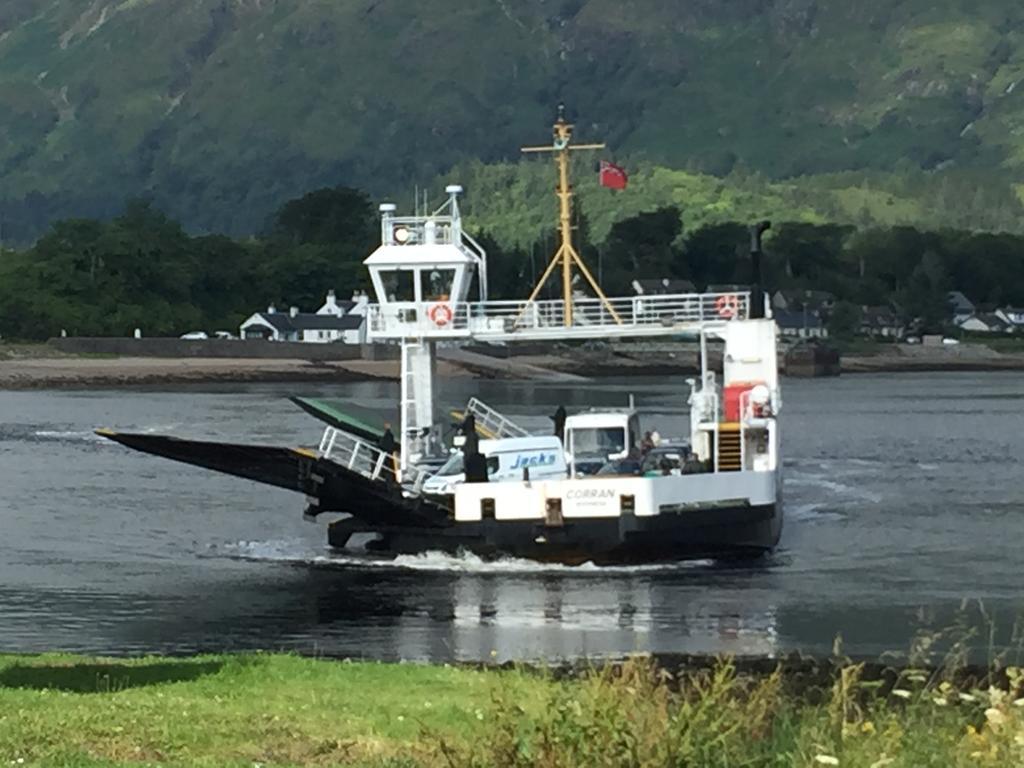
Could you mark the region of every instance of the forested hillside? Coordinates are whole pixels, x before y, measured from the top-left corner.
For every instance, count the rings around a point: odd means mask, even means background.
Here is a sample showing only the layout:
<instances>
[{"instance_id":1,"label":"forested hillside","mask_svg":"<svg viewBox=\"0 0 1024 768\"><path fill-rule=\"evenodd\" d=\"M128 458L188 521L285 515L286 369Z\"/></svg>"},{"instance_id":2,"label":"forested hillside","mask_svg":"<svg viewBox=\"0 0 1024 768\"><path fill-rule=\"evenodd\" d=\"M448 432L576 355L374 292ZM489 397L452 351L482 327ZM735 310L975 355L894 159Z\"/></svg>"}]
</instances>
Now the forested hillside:
<instances>
[{"instance_id":1,"label":"forested hillside","mask_svg":"<svg viewBox=\"0 0 1024 768\"><path fill-rule=\"evenodd\" d=\"M486 0L474 3L398 0L6 0L0 5L0 212L6 238L27 243L59 217L115 215L128 198L145 193L192 232L257 233L283 202L316 187L344 184L399 198L456 173L466 181L480 221L514 241L530 241L540 221L533 199L519 199L521 188L551 189L536 163L519 164L518 146L544 139L555 102L566 99L584 137L608 140L611 155L635 173L629 195L588 195L594 227L605 233L614 219L655 205L678 204L686 227L768 213L791 219L870 225L953 223L972 228L1024 230L1016 185L1024 158L1024 85L1024 6L1005 0Z\"/></svg>"}]
</instances>

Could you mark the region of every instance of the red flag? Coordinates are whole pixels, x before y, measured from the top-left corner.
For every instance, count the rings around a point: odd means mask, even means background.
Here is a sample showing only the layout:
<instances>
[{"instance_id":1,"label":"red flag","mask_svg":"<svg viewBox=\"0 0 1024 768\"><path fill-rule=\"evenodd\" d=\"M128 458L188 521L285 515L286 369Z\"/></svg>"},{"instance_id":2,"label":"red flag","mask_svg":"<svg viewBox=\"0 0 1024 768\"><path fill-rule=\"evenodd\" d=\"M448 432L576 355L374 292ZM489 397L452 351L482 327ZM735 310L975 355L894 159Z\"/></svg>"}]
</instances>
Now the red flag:
<instances>
[{"instance_id":1,"label":"red flag","mask_svg":"<svg viewBox=\"0 0 1024 768\"><path fill-rule=\"evenodd\" d=\"M628 177L626 171L622 168L608 161L601 161L600 166L600 184L607 188L618 190L622 190L626 188L628 184Z\"/></svg>"}]
</instances>

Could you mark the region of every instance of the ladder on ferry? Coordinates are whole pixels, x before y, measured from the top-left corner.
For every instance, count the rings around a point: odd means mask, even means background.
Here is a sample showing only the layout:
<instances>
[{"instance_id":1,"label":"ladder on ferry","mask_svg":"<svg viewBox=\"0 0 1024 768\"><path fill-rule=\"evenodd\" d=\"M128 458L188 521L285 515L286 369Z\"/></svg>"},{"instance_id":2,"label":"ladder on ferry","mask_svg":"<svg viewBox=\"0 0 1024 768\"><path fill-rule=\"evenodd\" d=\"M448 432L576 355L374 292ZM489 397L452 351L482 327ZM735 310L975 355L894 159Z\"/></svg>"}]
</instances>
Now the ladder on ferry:
<instances>
[{"instance_id":1,"label":"ladder on ferry","mask_svg":"<svg viewBox=\"0 0 1024 768\"><path fill-rule=\"evenodd\" d=\"M498 439L522 437L530 436L526 430L496 410L474 396L469 401L462 417L471 414L475 417L477 430L485 439Z\"/></svg>"},{"instance_id":2,"label":"ladder on ferry","mask_svg":"<svg viewBox=\"0 0 1024 768\"><path fill-rule=\"evenodd\" d=\"M716 457L717 471L722 472L736 472L742 470L742 434L739 422L722 422L718 424L717 435Z\"/></svg>"}]
</instances>

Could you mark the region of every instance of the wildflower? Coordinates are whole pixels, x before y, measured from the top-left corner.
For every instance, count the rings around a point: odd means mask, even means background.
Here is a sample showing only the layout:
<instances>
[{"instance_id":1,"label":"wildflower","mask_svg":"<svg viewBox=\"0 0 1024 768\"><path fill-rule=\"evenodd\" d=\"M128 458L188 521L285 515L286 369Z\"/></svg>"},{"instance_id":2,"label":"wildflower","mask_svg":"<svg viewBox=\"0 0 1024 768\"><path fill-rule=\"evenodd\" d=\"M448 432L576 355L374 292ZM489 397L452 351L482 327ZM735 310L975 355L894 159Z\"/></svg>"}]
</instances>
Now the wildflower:
<instances>
[{"instance_id":1,"label":"wildflower","mask_svg":"<svg viewBox=\"0 0 1024 768\"><path fill-rule=\"evenodd\" d=\"M912 693L905 689L898 689L894 688L891 692L893 695L903 699L909 699L912 697Z\"/></svg>"},{"instance_id":2,"label":"wildflower","mask_svg":"<svg viewBox=\"0 0 1024 768\"><path fill-rule=\"evenodd\" d=\"M490 652L490 657L493 658L497 658L498 654L497 650L493 648Z\"/></svg>"},{"instance_id":3,"label":"wildflower","mask_svg":"<svg viewBox=\"0 0 1024 768\"><path fill-rule=\"evenodd\" d=\"M872 721L865 721L861 726L861 731L866 734L871 734L875 732L875 727Z\"/></svg>"},{"instance_id":4,"label":"wildflower","mask_svg":"<svg viewBox=\"0 0 1024 768\"><path fill-rule=\"evenodd\" d=\"M1006 720L1005 716L1001 710L994 708L989 708L984 711L986 719L991 727L995 729L1004 724Z\"/></svg>"},{"instance_id":5,"label":"wildflower","mask_svg":"<svg viewBox=\"0 0 1024 768\"><path fill-rule=\"evenodd\" d=\"M965 702L972 703L977 701L976 697L970 694L964 693L959 693L958 695L960 700Z\"/></svg>"},{"instance_id":6,"label":"wildflower","mask_svg":"<svg viewBox=\"0 0 1024 768\"><path fill-rule=\"evenodd\" d=\"M841 763L838 758L831 755L820 754L815 756L815 761L821 765L837 766Z\"/></svg>"},{"instance_id":7,"label":"wildflower","mask_svg":"<svg viewBox=\"0 0 1024 768\"><path fill-rule=\"evenodd\" d=\"M1024 698L1020 698L1016 699L1012 702L1015 707L1024 707Z\"/></svg>"},{"instance_id":8,"label":"wildflower","mask_svg":"<svg viewBox=\"0 0 1024 768\"><path fill-rule=\"evenodd\" d=\"M945 697L936 697L932 700L936 706L948 706L948 701Z\"/></svg>"},{"instance_id":9,"label":"wildflower","mask_svg":"<svg viewBox=\"0 0 1024 768\"><path fill-rule=\"evenodd\" d=\"M397 721L400 722L404 722L404 716L400 715L397 716Z\"/></svg>"}]
</instances>

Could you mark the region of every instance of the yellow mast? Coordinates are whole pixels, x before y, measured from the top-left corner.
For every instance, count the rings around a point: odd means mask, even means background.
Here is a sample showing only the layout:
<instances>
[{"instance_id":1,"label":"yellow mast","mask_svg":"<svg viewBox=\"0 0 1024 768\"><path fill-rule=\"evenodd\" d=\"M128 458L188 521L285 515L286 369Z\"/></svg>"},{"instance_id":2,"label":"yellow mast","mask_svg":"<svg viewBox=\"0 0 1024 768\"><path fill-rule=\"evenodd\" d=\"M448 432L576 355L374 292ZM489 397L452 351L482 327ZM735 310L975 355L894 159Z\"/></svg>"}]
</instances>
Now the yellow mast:
<instances>
[{"instance_id":1,"label":"yellow mast","mask_svg":"<svg viewBox=\"0 0 1024 768\"><path fill-rule=\"evenodd\" d=\"M559 176L559 184L556 191L560 206L560 246L528 299L528 304L535 300L557 266L561 263L564 304L564 326L573 326L572 267L574 262L617 324L622 321L588 269L572 242L572 227L571 220L573 192L569 177L570 152L576 151L604 149L606 144L570 145L574 126L565 120L563 105L559 105L558 116L553 128L554 141L551 147L522 147L522 153L538 153L549 152L554 154Z\"/></svg>"}]
</instances>

